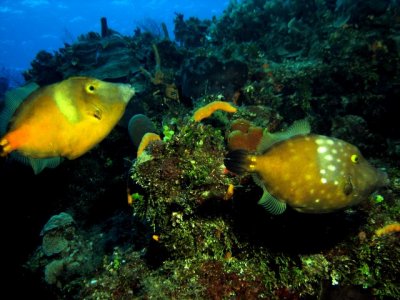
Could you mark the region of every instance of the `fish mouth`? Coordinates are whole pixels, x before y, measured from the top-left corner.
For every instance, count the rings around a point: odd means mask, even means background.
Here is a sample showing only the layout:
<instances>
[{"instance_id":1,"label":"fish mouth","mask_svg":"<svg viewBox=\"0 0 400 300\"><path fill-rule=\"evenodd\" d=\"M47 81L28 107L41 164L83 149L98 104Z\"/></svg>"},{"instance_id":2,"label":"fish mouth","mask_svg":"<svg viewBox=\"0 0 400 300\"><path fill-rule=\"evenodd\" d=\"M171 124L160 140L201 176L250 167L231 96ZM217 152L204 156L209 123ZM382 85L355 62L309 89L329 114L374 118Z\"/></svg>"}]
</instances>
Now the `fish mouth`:
<instances>
[{"instance_id":1,"label":"fish mouth","mask_svg":"<svg viewBox=\"0 0 400 300\"><path fill-rule=\"evenodd\" d=\"M388 174L386 172L382 171L379 170L379 175L378 184L380 187L384 187L389 185L390 184L390 180Z\"/></svg>"},{"instance_id":2,"label":"fish mouth","mask_svg":"<svg viewBox=\"0 0 400 300\"><path fill-rule=\"evenodd\" d=\"M135 94L135 90L133 86L130 84L121 84L121 88L123 96L124 102L127 103L129 102L134 95Z\"/></svg>"}]
</instances>

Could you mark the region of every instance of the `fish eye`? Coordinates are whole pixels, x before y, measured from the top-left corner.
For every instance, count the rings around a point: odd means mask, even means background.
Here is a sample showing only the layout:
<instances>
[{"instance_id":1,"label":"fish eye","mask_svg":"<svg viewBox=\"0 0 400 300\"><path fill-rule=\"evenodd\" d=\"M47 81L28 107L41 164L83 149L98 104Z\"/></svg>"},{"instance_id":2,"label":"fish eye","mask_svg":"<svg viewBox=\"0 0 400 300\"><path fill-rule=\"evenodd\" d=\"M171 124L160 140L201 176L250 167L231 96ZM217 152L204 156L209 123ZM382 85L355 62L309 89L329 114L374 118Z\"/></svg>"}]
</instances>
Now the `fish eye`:
<instances>
[{"instance_id":1,"label":"fish eye","mask_svg":"<svg viewBox=\"0 0 400 300\"><path fill-rule=\"evenodd\" d=\"M87 92L92 93L96 90L95 89L94 85L88 85L86 88Z\"/></svg>"},{"instance_id":2,"label":"fish eye","mask_svg":"<svg viewBox=\"0 0 400 300\"><path fill-rule=\"evenodd\" d=\"M359 162L359 156L357 154L353 154L351 157L351 161L356 164Z\"/></svg>"}]
</instances>

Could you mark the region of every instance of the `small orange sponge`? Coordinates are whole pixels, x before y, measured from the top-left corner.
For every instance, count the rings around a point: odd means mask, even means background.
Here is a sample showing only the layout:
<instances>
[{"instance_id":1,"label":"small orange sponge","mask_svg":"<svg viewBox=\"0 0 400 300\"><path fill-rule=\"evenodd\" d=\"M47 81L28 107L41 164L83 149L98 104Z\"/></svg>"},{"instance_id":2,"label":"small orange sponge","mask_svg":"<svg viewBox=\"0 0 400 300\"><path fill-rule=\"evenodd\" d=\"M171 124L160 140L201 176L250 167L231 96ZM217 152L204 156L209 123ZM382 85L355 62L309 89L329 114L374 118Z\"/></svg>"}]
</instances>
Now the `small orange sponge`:
<instances>
[{"instance_id":1,"label":"small orange sponge","mask_svg":"<svg viewBox=\"0 0 400 300\"><path fill-rule=\"evenodd\" d=\"M161 140L160 136L154 133L150 132L147 132L143 137L139 145L137 152L137 157L139 157L143 152L148 145L152 142L156 141Z\"/></svg>"},{"instance_id":2,"label":"small orange sponge","mask_svg":"<svg viewBox=\"0 0 400 300\"><path fill-rule=\"evenodd\" d=\"M252 152L256 151L259 144L263 136L263 130L261 127L255 126L249 121L242 119L238 119L233 121L231 125L231 130L227 136L227 143L229 150L243 149Z\"/></svg>"},{"instance_id":3,"label":"small orange sponge","mask_svg":"<svg viewBox=\"0 0 400 300\"><path fill-rule=\"evenodd\" d=\"M227 102L223 101L214 101L196 110L193 116L193 119L197 122L198 122L212 115L215 111L220 110L222 110L231 113L235 113L238 109L231 104Z\"/></svg>"},{"instance_id":4,"label":"small orange sponge","mask_svg":"<svg viewBox=\"0 0 400 300\"><path fill-rule=\"evenodd\" d=\"M380 237L380 236L395 232L400 232L400 223L392 223L394 224L390 224L376 230L375 232L375 236Z\"/></svg>"}]
</instances>

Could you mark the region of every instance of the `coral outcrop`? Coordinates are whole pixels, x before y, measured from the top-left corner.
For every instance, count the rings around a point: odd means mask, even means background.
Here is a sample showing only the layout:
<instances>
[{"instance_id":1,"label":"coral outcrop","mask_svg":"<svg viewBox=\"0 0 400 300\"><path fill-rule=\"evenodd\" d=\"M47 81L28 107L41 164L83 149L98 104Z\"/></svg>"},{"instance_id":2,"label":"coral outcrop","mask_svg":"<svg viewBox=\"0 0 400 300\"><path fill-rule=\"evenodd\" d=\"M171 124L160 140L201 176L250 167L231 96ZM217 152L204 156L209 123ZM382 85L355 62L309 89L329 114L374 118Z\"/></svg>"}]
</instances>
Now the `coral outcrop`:
<instances>
[{"instance_id":1,"label":"coral outcrop","mask_svg":"<svg viewBox=\"0 0 400 300\"><path fill-rule=\"evenodd\" d=\"M26 228L32 227L38 233L49 216L68 210L75 220L45 231L39 247L22 272L20 268L12 274L33 274L44 281L39 286L56 298L81 299L340 299L399 299L400 293L397 275L400 267L398 230L400 201L399 140L397 100L399 96L399 4L395 1L250 1L231 1L222 15L211 20L201 20L177 14L175 21L175 40L169 39L165 25L153 31L137 28L132 36L123 36L103 25L103 33L90 32L54 53L39 52L25 78L44 85L72 75L82 74L135 85L137 96L127 109L124 126L115 128L109 137L84 157L34 178L21 167L0 161L0 180L13 201L5 201L5 211L16 211L25 216ZM290 209L280 216L270 216L256 203L262 192L249 176L237 176L226 171L223 161L228 149L245 148L255 152L263 129L273 132L283 130L292 122L304 118L310 119L314 132L339 137L357 145L373 164L389 173L390 185L352 209L323 215L300 214ZM199 122L192 121L193 110L215 101L231 102L237 110L234 114L217 112ZM134 152L144 134L149 131L159 134L162 141L151 143L138 158ZM30 247L14 247L24 254L35 246L36 236L28 238ZM27 189L11 189L11 182L29 185ZM135 114L143 114L130 123L127 133L128 120ZM18 236L29 234L19 229ZM29 200L39 198L42 202Z\"/></svg>"}]
</instances>

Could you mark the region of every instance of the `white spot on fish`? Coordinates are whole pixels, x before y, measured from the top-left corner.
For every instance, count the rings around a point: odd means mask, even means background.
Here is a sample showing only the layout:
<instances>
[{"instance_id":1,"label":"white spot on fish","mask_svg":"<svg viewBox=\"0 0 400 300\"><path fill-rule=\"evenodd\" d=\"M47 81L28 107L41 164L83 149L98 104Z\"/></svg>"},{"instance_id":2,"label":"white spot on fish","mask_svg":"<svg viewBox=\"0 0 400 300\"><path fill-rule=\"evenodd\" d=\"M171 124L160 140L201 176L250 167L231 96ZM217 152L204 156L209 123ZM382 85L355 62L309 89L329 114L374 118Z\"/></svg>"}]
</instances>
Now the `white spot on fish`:
<instances>
[{"instance_id":1,"label":"white spot on fish","mask_svg":"<svg viewBox=\"0 0 400 300\"><path fill-rule=\"evenodd\" d=\"M320 199L315 199L315 203L319 203L320 201Z\"/></svg>"},{"instance_id":2,"label":"white spot on fish","mask_svg":"<svg viewBox=\"0 0 400 300\"><path fill-rule=\"evenodd\" d=\"M321 178L321 183L326 184L327 183L327 179L325 178Z\"/></svg>"},{"instance_id":3,"label":"white spot on fish","mask_svg":"<svg viewBox=\"0 0 400 300\"><path fill-rule=\"evenodd\" d=\"M320 174L326 174L326 170L325 169L321 169L320 172Z\"/></svg>"},{"instance_id":4,"label":"white spot on fish","mask_svg":"<svg viewBox=\"0 0 400 300\"><path fill-rule=\"evenodd\" d=\"M335 169L337 168L333 165L328 165L327 169L328 167L328 170L333 171L337 170Z\"/></svg>"},{"instance_id":5,"label":"white spot on fish","mask_svg":"<svg viewBox=\"0 0 400 300\"><path fill-rule=\"evenodd\" d=\"M327 156L326 154L324 158L329 161L332 161L333 160L333 156L329 154Z\"/></svg>"},{"instance_id":6,"label":"white spot on fish","mask_svg":"<svg viewBox=\"0 0 400 300\"><path fill-rule=\"evenodd\" d=\"M339 185L339 181L335 180L334 183L334 185Z\"/></svg>"},{"instance_id":7,"label":"white spot on fish","mask_svg":"<svg viewBox=\"0 0 400 300\"><path fill-rule=\"evenodd\" d=\"M316 142L316 144L321 145L325 143L325 140L323 139L318 139L314 142Z\"/></svg>"},{"instance_id":8,"label":"white spot on fish","mask_svg":"<svg viewBox=\"0 0 400 300\"><path fill-rule=\"evenodd\" d=\"M319 152L317 153L323 153L327 152L327 147L323 146L319 146L321 147L318 147L317 151Z\"/></svg>"},{"instance_id":9,"label":"white spot on fish","mask_svg":"<svg viewBox=\"0 0 400 300\"><path fill-rule=\"evenodd\" d=\"M339 152L335 149L333 149L330 151L334 154L337 154Z\"/></svg>"}]
</instances>

